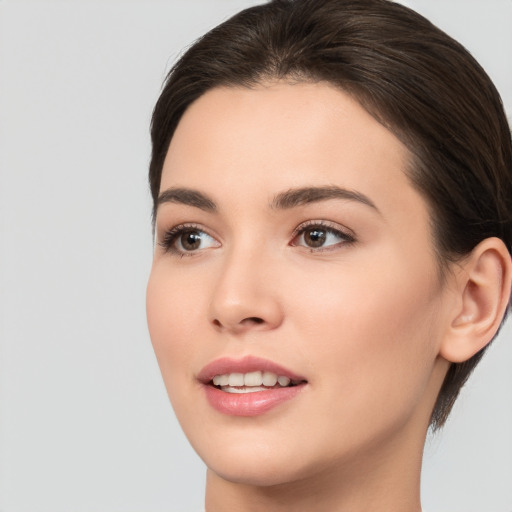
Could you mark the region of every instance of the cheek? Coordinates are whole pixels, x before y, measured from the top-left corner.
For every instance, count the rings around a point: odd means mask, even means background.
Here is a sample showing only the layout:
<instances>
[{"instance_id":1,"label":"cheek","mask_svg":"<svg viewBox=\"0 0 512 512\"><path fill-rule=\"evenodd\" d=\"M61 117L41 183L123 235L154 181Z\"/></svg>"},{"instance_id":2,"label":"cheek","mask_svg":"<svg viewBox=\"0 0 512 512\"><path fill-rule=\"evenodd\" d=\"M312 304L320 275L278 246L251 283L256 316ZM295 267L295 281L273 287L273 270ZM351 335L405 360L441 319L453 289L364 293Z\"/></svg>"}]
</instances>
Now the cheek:
<instances>
[{"instance_id":1,"label":"cheek","mask_svg":"<svg viewBox=\"0 0 512 512\"><path fill-rule=\"evenodd\" d=\"M194 349L197 345L198 334L194 332L193 326L198 324L198 316L203 309L199 302L204 295L197 290L197 284L183 282L182 276L169 270L163 261L154 265L148 283L146 297L146 308L148 325L151 341L166 385L170 390L171 386L170 380L177 376L176 369L190 368L189 362L194 353Z\"/></svg>"},{"instance_id":2,"label":"cheek","mask_svg":"<svg viewBox=\"0 0 512 512\"><path fill-rule=\"evenodd\" d=\"M317 274L317 290L311 290L305 287L295 303L296 316L301 336L305 343L310 343L308 359L312 375L319 375L318 383L336 403L344 402L344 412L350 409L355 416L380 415L391 407L398 414L409 409L419 400L427 385L436 356L436 343L435 324L440 303L436 278L432 273L412 272L399 261L386 265L384 260L378 268L363 265L359 268L341 269L324 276Z\"/></svg>"}]
</instances>

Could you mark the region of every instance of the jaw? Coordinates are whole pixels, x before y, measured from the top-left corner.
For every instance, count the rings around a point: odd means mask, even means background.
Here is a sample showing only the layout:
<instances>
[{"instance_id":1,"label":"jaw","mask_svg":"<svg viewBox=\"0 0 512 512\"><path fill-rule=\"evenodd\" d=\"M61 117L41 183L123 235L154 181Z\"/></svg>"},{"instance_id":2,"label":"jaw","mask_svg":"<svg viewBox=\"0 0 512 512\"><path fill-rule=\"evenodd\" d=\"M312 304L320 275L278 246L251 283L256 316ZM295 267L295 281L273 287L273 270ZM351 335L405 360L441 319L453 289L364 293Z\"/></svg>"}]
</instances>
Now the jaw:
<instances>
[{"instance_id":1,"label":"jaw","mask_svg":"<svg viewBox=\"0 0 512 512\"><path fill-rule=\"evenodd\" d=\"M361 451L355 451L347 456L341 464L336 459L321 465L298 468L296 472L284 474L279 468L273 466L271 453L260 452L264 454L266 470L250 469L251 462L247 460L247 472L238 470L236 475L230 472L215 471L215 467L207 468L206 511L225 510L243 510L249 512L261 512L271 510L277 512L293 510L299 512L345 510L352 512L390 512L421 512L420 497L420 478L423 448L433 407L449 366L443 358L437 358L423 397L410 416L400 427L395 426ZM306 447L297 447L298 451Z\"/></svg>"}]
</instances>

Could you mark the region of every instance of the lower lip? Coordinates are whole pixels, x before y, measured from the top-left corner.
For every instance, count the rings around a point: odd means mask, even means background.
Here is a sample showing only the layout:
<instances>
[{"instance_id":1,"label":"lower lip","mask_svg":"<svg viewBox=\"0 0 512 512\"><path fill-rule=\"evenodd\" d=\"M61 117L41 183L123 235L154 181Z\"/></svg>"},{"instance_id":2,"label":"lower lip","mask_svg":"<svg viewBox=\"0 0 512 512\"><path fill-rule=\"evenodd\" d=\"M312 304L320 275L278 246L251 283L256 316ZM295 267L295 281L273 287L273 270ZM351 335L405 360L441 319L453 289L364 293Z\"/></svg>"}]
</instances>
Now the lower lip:
<instances>
[{"instance_id":1,"label":"lower lip","mask_svg":"<svg viewBox=\"0 0 512 512\"><path fill-rule=\"evenodd\" d=\"M208 402L213 408L219 412L227 415L242 416L255 416L263 414L298 395L303 389L306 384L298 384L300 385L290 387L274 388L268 390L242 394L234 393L228 393L210 385L204 386Z\"/></svg>"}]
</instances>

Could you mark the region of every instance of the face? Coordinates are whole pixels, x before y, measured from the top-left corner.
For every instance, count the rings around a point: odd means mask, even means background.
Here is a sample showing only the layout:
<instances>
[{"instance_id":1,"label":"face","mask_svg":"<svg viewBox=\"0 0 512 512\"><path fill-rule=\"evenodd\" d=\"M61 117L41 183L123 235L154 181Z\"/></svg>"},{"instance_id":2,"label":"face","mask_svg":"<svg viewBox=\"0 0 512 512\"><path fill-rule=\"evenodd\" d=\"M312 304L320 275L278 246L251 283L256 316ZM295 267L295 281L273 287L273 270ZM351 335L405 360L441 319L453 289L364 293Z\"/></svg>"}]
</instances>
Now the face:
<instances>
[{"instance_id":1,"label":"face","mask_svg":"<svg viewBox=\"0 0 512 512\"><path fill-rule=\"evenodd\" d=\"M399 446L422 439L440 382L437 353L442 335L444 290L439 280L430 231L427 205L405 176L408 154L405 147L348 95L326 84L288 84L279 82L252 88L217 88L206 93L190 106L177 127L164 164L156 223L156 244L147 293L147 313L151 338L172 405L189 440L212 472L226 480L266 485L290 482L400 451Z\"/></svg>"}]
</instances>

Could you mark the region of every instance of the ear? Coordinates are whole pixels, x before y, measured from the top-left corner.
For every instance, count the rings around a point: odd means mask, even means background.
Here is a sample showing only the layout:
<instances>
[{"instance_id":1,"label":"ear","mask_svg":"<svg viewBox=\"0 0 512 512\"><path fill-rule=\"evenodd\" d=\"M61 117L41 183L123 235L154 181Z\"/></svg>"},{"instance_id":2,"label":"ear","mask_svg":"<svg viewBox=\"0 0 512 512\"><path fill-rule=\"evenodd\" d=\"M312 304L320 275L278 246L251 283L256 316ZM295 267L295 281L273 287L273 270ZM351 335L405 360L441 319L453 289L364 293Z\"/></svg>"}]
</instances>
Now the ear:
<instances>
[{"instance_id":1,"label":"ear","mask_svg":"<svg viewBox=\"0 0 512 512\"><path fill-rule=\"evenodd\" d=\"M455 292L458 296L453 308L450 319L450 323L441 344L440 355L450 362L459 363L469 359L487 345L497 332L507 308L511 292L512 270L512 262L511 257L503 241L493 237L484 240L474 248L468 257L463 260L456 272L456 287Z\"/></svg>"}]
</instances>

